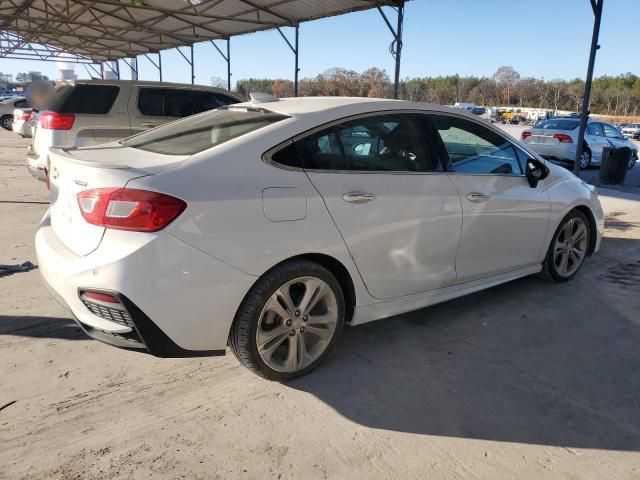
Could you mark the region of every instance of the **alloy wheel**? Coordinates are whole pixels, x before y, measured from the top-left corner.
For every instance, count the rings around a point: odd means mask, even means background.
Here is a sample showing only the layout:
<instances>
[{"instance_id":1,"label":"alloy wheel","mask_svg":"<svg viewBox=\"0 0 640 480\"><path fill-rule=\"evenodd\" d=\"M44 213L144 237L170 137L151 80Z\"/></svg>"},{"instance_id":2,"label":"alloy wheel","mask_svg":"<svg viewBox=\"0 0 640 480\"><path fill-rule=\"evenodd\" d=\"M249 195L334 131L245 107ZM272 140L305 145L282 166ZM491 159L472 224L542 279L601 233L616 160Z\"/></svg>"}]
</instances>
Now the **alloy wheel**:
<instances>
[{"instance_id":1,"label":"alloy wheel","mask_svg":"<svg viewBox=\"0 0 640 480\"><path fill-rule=\"evenodd\" d=\"M565 223L556 239L554 247L554 263L558 274L564 277L568 277L575 273L583 262L587 252L588 246L588 227L582 218L578 217L572 217Z\"/></svg>"},{"instance_id":2,"label":"alloy wheel","mask_svg":"<svg viewBox=\"0 0 640 480\"><path fill-rule=\"evenodd\" d=\"M256 332L256 342L259 355L263 362L275 371L288 373L302 370L319 358L328 347L335 333L338 320L338 309L336 295L327 283L315 277L300 277L288 282L276 290L266 303L260 315Z\"/></svg>"},{"instance_id":3,"label":"alloy wheel","mask_svg":"<svg viewBox=\"0 0 640 480\"><path fill-rule=\"evenodd\" d=\"M588 167L590 163L590 155L589 151L586 150L582 152L580 162L580 169L584 169Z\"/></svg>"},{"instance_id":4,"label":"alloy wheel","mask_svg":"<svg viewBox=\"0 0 640 480\"><path fill-rule=\"evenodd\" d=\"M2 117L1 123L2 121L1 126L7 130L11 130L12 126L12 121L11 117L7 116L3 118Z\"/></svg>"}]
</instances>

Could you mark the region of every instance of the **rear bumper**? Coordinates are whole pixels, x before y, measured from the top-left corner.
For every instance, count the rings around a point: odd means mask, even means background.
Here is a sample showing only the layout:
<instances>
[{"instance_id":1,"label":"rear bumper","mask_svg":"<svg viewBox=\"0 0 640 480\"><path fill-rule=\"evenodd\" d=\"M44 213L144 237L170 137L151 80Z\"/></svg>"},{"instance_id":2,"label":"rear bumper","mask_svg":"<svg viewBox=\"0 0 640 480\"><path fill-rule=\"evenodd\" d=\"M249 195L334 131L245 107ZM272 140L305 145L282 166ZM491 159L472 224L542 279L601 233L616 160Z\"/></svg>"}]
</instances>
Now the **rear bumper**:
<instances>
[{"instance_id":1,"label":"rear bumper","mask_svg":"<svg viewBox=\"0 0 640 480\"><path fill-rule=\"evenodd\" d=\"M245 294L253 283L255 277L237 271L168 234L161 232L153 234L107 230L99 248L85 256L78 256L67 248L54 234L48 213L44 218L36 235L35 243L40 273L54 296L71 312L82 329L91 337L114 346L147 352L160 357L180 357L222 355L226 347L230 328L237 310ZM133 325L128 326L94 314L81 300L79 291L85 289L104 291L118 297L128 312Z\"/></svg>"},{"instance_id":2,"label":"rear bumper","mask_svg":"<svg viewBox=\"0 0 640 480\"><path fill-rule=\"evenodd\" d=\"M39 156L34 153L27 153L27 168L30 174L37 179L41 181L46 181L46 165L41 161Z\"/></svg>"},{"instance_id":3,"label":"rear bumper","mask_svg":"<svg viewBox=\"0 0 640 480\"><path fill-rule=\"evenodd\" d=\"M564 161L575 161L575 145L572 149L572 144L566 144L560 143L551 145L527 143L526 145L540 155L546 158L551 158Z\"/></svg>"}]
</instances>

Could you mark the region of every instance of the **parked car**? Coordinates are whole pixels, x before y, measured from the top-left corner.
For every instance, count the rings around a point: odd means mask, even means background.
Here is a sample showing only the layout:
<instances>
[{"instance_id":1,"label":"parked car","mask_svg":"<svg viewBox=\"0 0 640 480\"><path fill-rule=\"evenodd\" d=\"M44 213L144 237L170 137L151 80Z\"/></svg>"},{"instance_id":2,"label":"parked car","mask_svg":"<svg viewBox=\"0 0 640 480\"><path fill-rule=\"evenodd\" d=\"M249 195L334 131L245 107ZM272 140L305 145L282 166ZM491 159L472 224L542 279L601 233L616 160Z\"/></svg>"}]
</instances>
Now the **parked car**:
<instances>
[{"instance_id":1,"label":"parked car","mask_svg":"<svg viewBox=\"0 0 640 480\"><path fill-rule=\"evenodd\" d=\"M218 88L196 85L153 82L110 80L82 80L62 83L58 86L49 102L48 110L40 112L32 144L27 153L28 170L37 178L44 181L44 173L48 168L48 151L50 147L74 147L98 144L120 139L177 119L221 106L242 101L239 96Z\"/></svg>"},{"instance_id":2,"label":"parked car","mask_svg":"<svg viewBox=\"0 0 640 480\"><path fill-rule=\"evenodd\" d=\"M622 133L625 138L634 139L640 139L640 123L633 123L627 125L622 128Z\"/></svg>"},{"instance_id":3,"label":"parked car","mask_svg":"<svg viewBox=\"0 0 640 480\"><path fill-rule=\"evenodd\" d=\"M456 109L413 102L362 98L308 97L235 104L177 121L117 142L92 147L51 149L50 207L37 232L35 242L40 273L52 291L89 335L109 344L166 357L222 355L228 344L243 365L268 379L283 380L307 373L324 359L335 344L345 323L354 325L407 312L539 272L558 283L573 279L587 257L598 251L604 223L603 214L595 189L563 168L543 160L533 150L476 116Z\"/></svg>"},{"instance_id":4,"label":"parked car","mask_svg":"<svg viewBox=\"0 0 640 480\"><path fill-rule=\"evenodd\" d=\"M6 130L12 130L12 126L13 120L14 110L18 108L29 107L28 101L23 97L14 97L0 102L0 126Z\"/></svg>"},{"instance_id":5,"label":"parked car","mask_svg":"<svg viewBox=\"0 0 640 480\"><path fill-rule=\"evenodd\" d=\"M523 131L521 135L522 140L532 149L542 157L573 163L575 159L580 119L573 116L568 117L558 117L547 120L535 125L532 129ZM632 158L629 164L629 168L633 167L638 158L638 147L627 139L613 126L607 123L589 120L585 134L585 147L581 155L580 168L584 169L591 165L601 165L603 147L617 148L626 147L632 149Z\"/></svg>"},{"instance_id":6,"label":"parked car","mask_svg":"<svg viewBox=\"0 0 640 480\"><path fill-rule=\"evenodd\" d=\"M33 124L32 121L32 115L34 111L32 108L26 107L15 109L13 113L12 130L16 133L23 137L31 137L32 135L31 129Z\"/></svg>"}]
</instances>

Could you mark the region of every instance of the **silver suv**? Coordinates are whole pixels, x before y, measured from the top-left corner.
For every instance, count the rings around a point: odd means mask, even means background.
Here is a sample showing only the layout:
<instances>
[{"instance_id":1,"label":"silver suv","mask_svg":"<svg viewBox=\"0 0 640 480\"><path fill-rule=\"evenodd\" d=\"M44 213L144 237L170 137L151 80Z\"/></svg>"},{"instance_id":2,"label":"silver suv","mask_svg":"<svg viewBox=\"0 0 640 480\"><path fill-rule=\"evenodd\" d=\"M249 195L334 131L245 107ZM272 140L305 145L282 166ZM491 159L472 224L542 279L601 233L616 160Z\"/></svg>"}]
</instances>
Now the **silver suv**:
<instances>
[{"instance_id":1,"label":"silver suv","mask_svg":"<svg viewBox=\"0 0 640 480\"><path fill-rule=\"evenodd\" d=\"M241 102L242 98L225 90L206 86L142 81L100 80L83 80L60 83L49 101L48 109L40 113L34 133L32 145L28 148L27 163L30 173L40 180L45 180L49 165L48 154L50 147L78 147L98 144L120 139L177 119L230 104Z\"/></svg>"}]
</instances>

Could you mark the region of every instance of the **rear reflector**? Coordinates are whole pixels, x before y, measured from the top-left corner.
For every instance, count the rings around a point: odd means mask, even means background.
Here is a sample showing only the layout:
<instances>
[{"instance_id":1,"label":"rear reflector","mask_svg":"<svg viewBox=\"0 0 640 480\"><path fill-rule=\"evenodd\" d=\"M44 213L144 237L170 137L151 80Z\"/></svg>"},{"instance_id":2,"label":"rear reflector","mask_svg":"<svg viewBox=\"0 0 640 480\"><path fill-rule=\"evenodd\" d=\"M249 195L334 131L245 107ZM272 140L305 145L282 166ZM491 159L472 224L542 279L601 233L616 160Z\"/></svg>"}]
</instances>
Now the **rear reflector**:
<instances>
[{"instance_id":1,"label":"rear reflector","mask_svg":"<svg viewBox=\"0 0 640 480\"><path fill-rule=\"evenodd\" d=\"M137 189L117 188L99 188L80 192L77 196L78 203L83 217L88 223L108 228L144 232L154 232L164 228L183 212L187 205L183 200L161 193Z\"/></svg>"},{"instance_id":2,"label":"rear reflector","mask_svg":"<svg viewBox=\"0 0 640 480\"><path fill-rule=\"evenodd\" d=\"M88 298L104 302L113 303L120 303L118 298L110 294L100 292L90 291L85 291L81 294Z\"/></svg>"},{"instance_id":3,"label":"rear reflector","mask_svg":"<svg viewBox=\"0 0 640 480\"><path fill-rule=\"evenodd\" d=\"M560 143L573 143L573 142L572 138L568 135L560 133L558 133L553 135L554 138L558 139Z\"/></svg>"},{"instance_id":4,"label":"rear reflector","mask_svg":"<svg viewBox=\"0 0 640 480\"><path fill-rule=\"evenodd\" d=\"M45 111L40 115L39 120L41 125L43 129L60 130L67 130L71 129L74 123L75 119L75 115L72 113L60 113L49 111Z\"/></svg>"}]
</instances>

